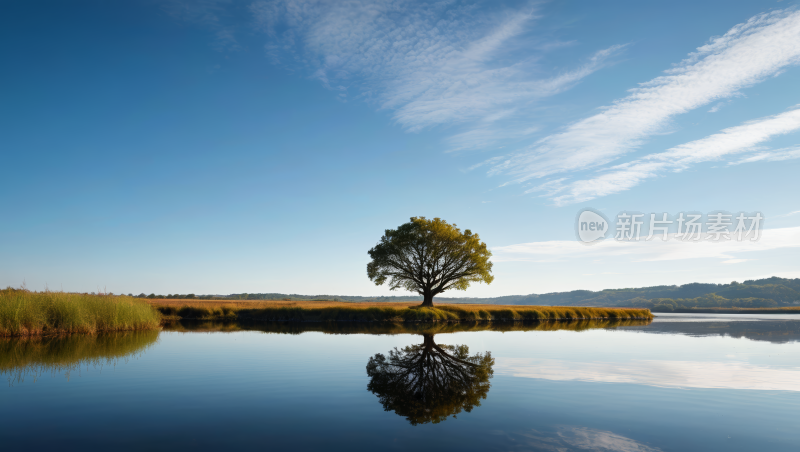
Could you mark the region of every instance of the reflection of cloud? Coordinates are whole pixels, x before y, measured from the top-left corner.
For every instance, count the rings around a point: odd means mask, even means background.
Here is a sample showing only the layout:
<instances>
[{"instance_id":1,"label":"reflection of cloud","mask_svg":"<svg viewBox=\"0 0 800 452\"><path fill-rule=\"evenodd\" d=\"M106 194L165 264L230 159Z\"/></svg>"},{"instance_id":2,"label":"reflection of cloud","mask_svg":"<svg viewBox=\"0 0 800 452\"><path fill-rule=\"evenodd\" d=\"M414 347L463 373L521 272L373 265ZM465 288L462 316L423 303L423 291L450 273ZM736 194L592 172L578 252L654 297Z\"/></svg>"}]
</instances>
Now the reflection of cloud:
<instances>
[{"instance_id":1,"label":"reflection of cloud","mask_svg":"<svg viewBox=\"0 0 800 452\"><path fill-rule=\"evenodd\" d=\"M621 383L628 383L659 387L736 389L800 391L800 368L776 368L735 361L725 362L669 361L653 360L633 360L623 363L599 362L579 362L551 359L532 359L498 358L495 370L500 373L510 374L517 377L533 378L562 381L579 381Z\"/></svg>"},{"instance_id":2,"label":"reflection of cloud","mask_svg":"<svg viewBox=\"0 0 800 452\"><path fill-rule=\"evenodd\" d=\"M740 242L735 240L718 242L702 241L689 243L674 238L674 233L669 234L669 240L663 242L658 234L652 241L619 241L608 239L590 246L586 246L576 240L566 241L549 241L525 243L491 248L497 262L512 261L549 262L570 259L606 259L614 257L625 257L637 262L711 258L726 259L727 263L744 262L734 254L800 247L800 227L764 229L758 241L745 240Z\"/></svg>"},{"instance_id":3,"label":"reflection of cloud","mask_svg":"<svg viewBox=\"0 0 800 452\"><path fill-rule=\"evenodd\" d=\"M658 452L662 449L650 447L631 439L612 432L582 427L563 426L559 428L556 435L542 433L534 430L524 433L512 435L519 449L548 451L587 450L606 452Z\"/></svg>"}]
</instances>

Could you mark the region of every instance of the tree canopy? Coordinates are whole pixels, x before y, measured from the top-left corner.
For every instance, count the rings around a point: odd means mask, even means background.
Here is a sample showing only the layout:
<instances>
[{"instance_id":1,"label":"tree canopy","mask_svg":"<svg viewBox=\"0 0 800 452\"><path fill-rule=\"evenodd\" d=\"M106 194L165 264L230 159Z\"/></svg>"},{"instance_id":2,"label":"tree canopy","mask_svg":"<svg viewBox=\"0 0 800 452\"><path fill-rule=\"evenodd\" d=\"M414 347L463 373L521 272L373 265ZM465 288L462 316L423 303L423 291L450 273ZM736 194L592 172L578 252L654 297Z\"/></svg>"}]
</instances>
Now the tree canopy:
<instances>
[{"instance_id":1,"label":"tree canopy","mask_svg":"<svg viewBox=\"0 0 800 452\"><path fill-rule=\"evenodd\" d=\"M372 260L367 266L368 278L378 286L388 282L391 290L402 289L418 293L423 296L422 306L433 306L433 297L449 289L466 290L472 282L483 282L490 285L494 278L491 274L492 264L490 260L491 254L485 243L481 242L479 236L468 229L463 231L439 218L429 220L424 217L412 217L409 222L402 225L395 229L387 229L377 245L368 251Z\"/></svg>"}]
</instances>

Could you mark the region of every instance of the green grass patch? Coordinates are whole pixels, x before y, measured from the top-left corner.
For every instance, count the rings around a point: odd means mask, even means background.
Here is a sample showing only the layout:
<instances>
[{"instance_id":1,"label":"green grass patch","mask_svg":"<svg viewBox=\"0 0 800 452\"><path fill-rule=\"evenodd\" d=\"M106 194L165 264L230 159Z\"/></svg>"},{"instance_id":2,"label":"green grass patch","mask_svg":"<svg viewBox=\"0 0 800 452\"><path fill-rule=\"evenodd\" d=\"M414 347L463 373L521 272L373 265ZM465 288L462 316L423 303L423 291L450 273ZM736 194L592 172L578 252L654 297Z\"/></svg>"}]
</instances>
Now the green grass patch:
<instances>
[{"instance_id":1,"label":"green grass patch","mask_svg":"<svg viewBox=\"0 0 800 452\"><path fill-rule=\"evenodd\" d=\"M122 296L79 294L60 292L33 292L28 290L8 288L0 291L0 336L24 336L75 333L93 333L110 331L157 329L160 325L161 315L147 303L132 297Z\"/></svg>"}]
</instances>

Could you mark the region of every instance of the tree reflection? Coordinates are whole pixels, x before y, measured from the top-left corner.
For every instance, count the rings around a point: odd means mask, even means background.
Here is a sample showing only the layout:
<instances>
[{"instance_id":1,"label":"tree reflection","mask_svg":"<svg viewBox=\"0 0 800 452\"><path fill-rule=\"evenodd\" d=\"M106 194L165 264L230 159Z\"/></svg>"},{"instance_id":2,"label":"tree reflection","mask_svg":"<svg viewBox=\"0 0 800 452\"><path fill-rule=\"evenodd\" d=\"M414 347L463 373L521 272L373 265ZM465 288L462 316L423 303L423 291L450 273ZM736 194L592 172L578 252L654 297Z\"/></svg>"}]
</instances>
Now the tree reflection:
<instances>
[{"instance_id":1,"label":"tree reflection","mask_svg":"<svg viewBox=\"0 0 800 452\"><path fill-rule=\"evenodd\" d=\"M432 334L423 334L424 343L390 351L388 357L380 353L371 358L367 366L367 373L370 379L367 389L378 396L385 410L406 417L411 424L438 423L463 411L468 412L480 404L480 399L485 399L490 388L489 380L493 374L494 360L490 353L470 355L467 345L436 345Z\"/></svg>"}]
</instances>

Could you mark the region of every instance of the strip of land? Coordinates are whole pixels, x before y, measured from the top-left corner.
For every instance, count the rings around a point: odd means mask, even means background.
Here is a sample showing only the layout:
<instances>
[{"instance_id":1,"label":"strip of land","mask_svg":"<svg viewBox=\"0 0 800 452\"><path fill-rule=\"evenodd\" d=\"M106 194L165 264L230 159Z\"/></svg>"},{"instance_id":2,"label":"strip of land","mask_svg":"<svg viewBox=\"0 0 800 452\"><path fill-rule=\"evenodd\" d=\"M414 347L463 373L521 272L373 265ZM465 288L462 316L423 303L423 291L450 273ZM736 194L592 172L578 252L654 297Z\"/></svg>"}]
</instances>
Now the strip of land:
<instances>
[{"instance_id":1,"label":"strip of land","mask_svg":"<svg viewBox=\"0 0 800 452\"><path fill-rule=\"evenodd\" d=\"M437 322L482 321L518 321L628 319L650 320L654 317L648 309L626 308L614 308L500 305L462 304L437 304L432 308L420 307L418 303L406 302L373 302L353 303L334 301L260 301L176 300L150 300L151 305L167 318L180 319L227 319L244 321L299 322L325 322L332 321L355 322Z\"/></svg>"},{"instance_id":2,"label":"strip of land","mask_svg":"<svg viewBox=\"0 0 800 452\"><path fill-rule=\"evenodd\" d=\"M422 307L413 302L399 303L374 302L370 303L352 303L332 301L260 301L256 302L189 300L144 300L132 297L106 294L80 294L60 292L38 292L10 288L0 291L0 336L40 336L73 333L95 334L99 332L158 329L164 321L181 319L216 320L231 320L251 322L455 322L565 321L588 320L650 320L654 317L648 309L630 308L523 306L438 304L434 307Z\"/></svg>"}]
</instances>

